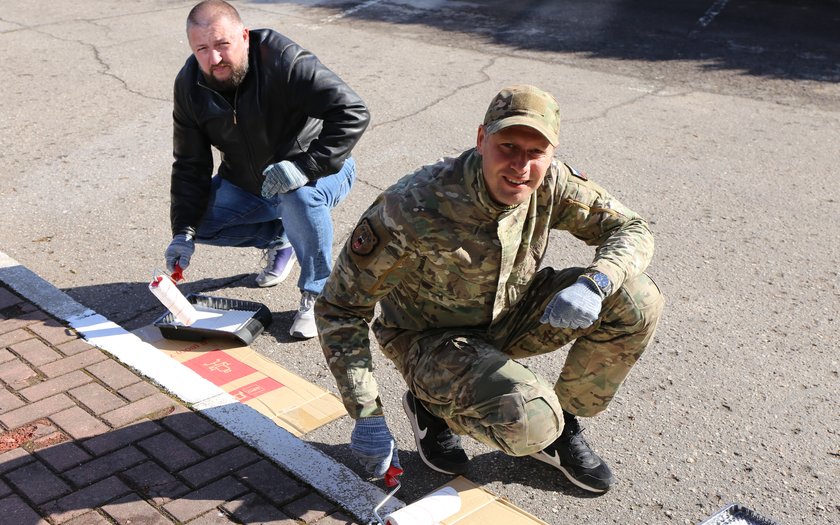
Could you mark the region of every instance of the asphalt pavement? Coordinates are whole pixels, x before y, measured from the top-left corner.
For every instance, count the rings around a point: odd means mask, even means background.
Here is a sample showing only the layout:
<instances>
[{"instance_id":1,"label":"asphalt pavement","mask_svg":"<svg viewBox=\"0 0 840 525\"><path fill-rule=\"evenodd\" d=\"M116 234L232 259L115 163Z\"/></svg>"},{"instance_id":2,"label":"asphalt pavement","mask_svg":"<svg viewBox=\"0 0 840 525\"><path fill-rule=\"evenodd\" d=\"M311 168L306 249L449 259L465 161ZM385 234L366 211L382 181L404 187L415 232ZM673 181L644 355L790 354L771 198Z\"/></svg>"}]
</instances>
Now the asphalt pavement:
<instances>
[{"instance_id":1,"label":"asphalt pavement","mask_svg":"<svg viewBox=\"0 0 840 525\"><path fill-rule=\"evenodd\" d=\"M354 152L359 168L356 187L334 213L337 250L377 193L418 166L471 147L487 103L501 86L515 82L535 83L554 93L563 109L559 155L651 221L657 245L650 272L666 296L666 311L655 339L606 413L585 423L589 443L612 465L620 484L604 497L589 497L537 461L508 457L465 439L472 460L469 479L549 523L698 523L728 503L740 503L782 523L840 523L840 361L837 342L840 295L840 182L836 173L840 131L840 1L775 2L767 0L458 2L437 0L285 1L235 2L249 27L275 27L315 53L359 92L371 109L372 123ZM0 250L77 302L128 331L150 324L162 311L146 287L168 243L168 181L171 158L172 80L188 55L183 22L193 2L90 0L36 4L0 0L0 67L5 74L0 135ZM259 352L323 388L336 391L317 341L293 341L287 334L299 297L296 271L280 286L263 290L254 284L260 252L198 247L183 290L261 302L271 309L275 323L251 345ZM400 406L402 379L376 348L376 376L407 474L401 498L410 502L448 480L422 466ZM350 471L361 474L347 447L352 421L345 417L305 435L302 442ZM586 264L592 251L561 234L556 236L544 264L559 266ZM535 371L553 380L561 367L564 351L526 361ZM31 503L14 484L10 492Z\"/></svg>"}]
</instances>

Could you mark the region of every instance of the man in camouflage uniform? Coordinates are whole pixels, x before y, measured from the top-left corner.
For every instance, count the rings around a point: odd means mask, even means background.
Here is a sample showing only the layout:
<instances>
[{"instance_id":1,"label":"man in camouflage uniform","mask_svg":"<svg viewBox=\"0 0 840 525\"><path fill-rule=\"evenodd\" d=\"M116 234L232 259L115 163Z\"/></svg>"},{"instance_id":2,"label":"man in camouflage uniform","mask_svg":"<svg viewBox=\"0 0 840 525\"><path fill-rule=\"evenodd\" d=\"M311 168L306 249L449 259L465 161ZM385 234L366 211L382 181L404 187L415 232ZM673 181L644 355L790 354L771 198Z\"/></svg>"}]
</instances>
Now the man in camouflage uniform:
<instances>
[{"instance_id":1,"label":"man in camouflage uniform","mask_svg":"<svg viewBox=\"0 0 840 525\"><path fill-rule=\"evenodd\" d=\"M552 96L533 86L509 86L495 95L478 130L476 148L424 168L402 179L379 196L362 217L340 255L315 309L320 341L346 408L356 421L350 447L368 471L378 477L398 461L393 437L386 425L374 377L368 329L378 302L382 311L371 327L384 354L394 362L409 386L403 404L412 425L421 459L432 469L451 474L465 473L468 460L457 435L464 434L514 457L530 455L561 470L574 484L593 492L606 492L615 482L608 465L585 443L576 416L592 417L605 409L652 337L664 303L658 288L644 272L652 257L654 242L646 221L585 176L552 157L559 139L560 108ZM540 269L552 230L564 230L597 249L587 268ZM554 387L514 359L554 352L574 340Z\"/></svg>"}]
</instances>

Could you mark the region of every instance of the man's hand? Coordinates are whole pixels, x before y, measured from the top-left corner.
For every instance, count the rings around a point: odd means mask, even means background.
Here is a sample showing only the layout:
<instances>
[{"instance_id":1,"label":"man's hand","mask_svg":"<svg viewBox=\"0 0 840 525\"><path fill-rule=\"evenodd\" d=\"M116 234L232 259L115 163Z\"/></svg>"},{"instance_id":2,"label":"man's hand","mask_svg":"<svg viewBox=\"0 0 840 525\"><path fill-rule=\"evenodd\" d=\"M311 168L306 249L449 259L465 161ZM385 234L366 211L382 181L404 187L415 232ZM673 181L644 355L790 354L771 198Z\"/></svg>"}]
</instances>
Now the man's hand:
<instances>
[{"instance_id":1,"label":"man's hand","mask_svg":"<svg viewBox=\"0 0 840 525\"><path fill-rule=\"evenodd\" d=\"M577 329L590 327L598 317L602 306L602 298L593 282L585 277L580 277L575 283L559 292L552 298L540 320L541 323L550 323L553 328L570 328Z\"/></svg>"},{"instance_id":2,"label":"man's hand","mask_svg":"<svg viewBox=\"0 0 840 525\"><path fill-rule=\"evenodd\" d=\"M165 252L165 257L167 269L170 273L174 272L176 264L182 269L186 269L189 265L191 257L195 250L195 244L191 235L187 234L177 234L172 240Z\"/></svg>"},{"instance_id":3,"label":"man's hand","mask_svg":"<svg viewBox=\"0 0 840 525\"><path fill-rule=\"evenodd\" d=\"M391 465L401 468L398 457L395 441L387 425L383 416L376 416L356 420L355 427L351 435L351 443L350 447L354 455L368 473L377 478L382 478Z\"/></svg>"},{"instance_id":4,"label":"man's hand","mask_svg":"<svg viewBox=\"0 0 840 525\"><path fill-rule=\"evenodd\" d=\"M292 161L283 161L268 165L263 171L264 180L261 191L262 197L267 199L279 194L283 194L303 186L308 182L308 179Z\"/></svg>"}]
</instances>

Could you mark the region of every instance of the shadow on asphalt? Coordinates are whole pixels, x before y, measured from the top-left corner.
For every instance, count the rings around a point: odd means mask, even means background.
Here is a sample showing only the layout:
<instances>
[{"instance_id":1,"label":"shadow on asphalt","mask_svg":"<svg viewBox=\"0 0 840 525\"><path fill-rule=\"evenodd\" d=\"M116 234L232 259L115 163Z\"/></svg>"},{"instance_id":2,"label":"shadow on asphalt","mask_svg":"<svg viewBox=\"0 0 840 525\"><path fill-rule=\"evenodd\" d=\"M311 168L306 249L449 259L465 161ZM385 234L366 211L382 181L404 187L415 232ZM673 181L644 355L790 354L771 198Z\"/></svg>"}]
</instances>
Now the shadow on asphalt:
<instances>
[{"instance_id":1,"label":"shadow on asphalt","mask_svg":"<svg viewBox=\"0 0 840 525\"><path fill-rule=\"evenodd\" d=\"M813 0L798 2L779 0L689 0L681 2L658 0L520 0L489 0L481 2L412 2L393 0L378 2L361 2L274 0L250 0L256 4L288 3L331 8L344 17L402 25L422 25L449 32L475 35L490 43L526 50L583 54L588 57L657 62L692 60L705 62L708 70L727 69L761 77L840 82L840 48L837 44L836 31L840 16L840 0Z\"/></svg>"}]
</instances>

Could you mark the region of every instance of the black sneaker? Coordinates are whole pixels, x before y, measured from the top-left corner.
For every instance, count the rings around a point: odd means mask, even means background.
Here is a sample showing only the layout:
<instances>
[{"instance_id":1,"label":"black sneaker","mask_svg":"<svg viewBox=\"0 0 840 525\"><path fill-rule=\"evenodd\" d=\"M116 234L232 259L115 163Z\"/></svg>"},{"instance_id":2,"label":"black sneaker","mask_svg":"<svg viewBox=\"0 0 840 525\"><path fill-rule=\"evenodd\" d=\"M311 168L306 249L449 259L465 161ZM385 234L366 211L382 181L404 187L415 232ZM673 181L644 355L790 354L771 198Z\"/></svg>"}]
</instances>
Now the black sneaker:
<instances>
[{"instance_id":1,"label":"black sneaker","mask_svg":"<svg viewBox=\"0 0 840 525\"><path fill-rule=\"evenodd\" d=\"M560 470L572 483L585 490L598 493L603 493L610 489L616 482L615 478L607 465L590 447L582 435L583 430L574 417L566 421L566 425L561 436L550 445L541 451L531 456Z\"/></svg>"},{"instance_id":2,"label":"black sneaker","mask_svg":"<svg viewBox=\"0 0 840 525\"><path fill-rule=\"evenodd\" d=\"M464 474L467 470L469 460L460 445L460 437L449 428L445 421L432 415L409 391L403 396L403 406L410 421L419 454L424 463L434 470L446 474L455 475Z\"/></svg>"}]
</instances>

